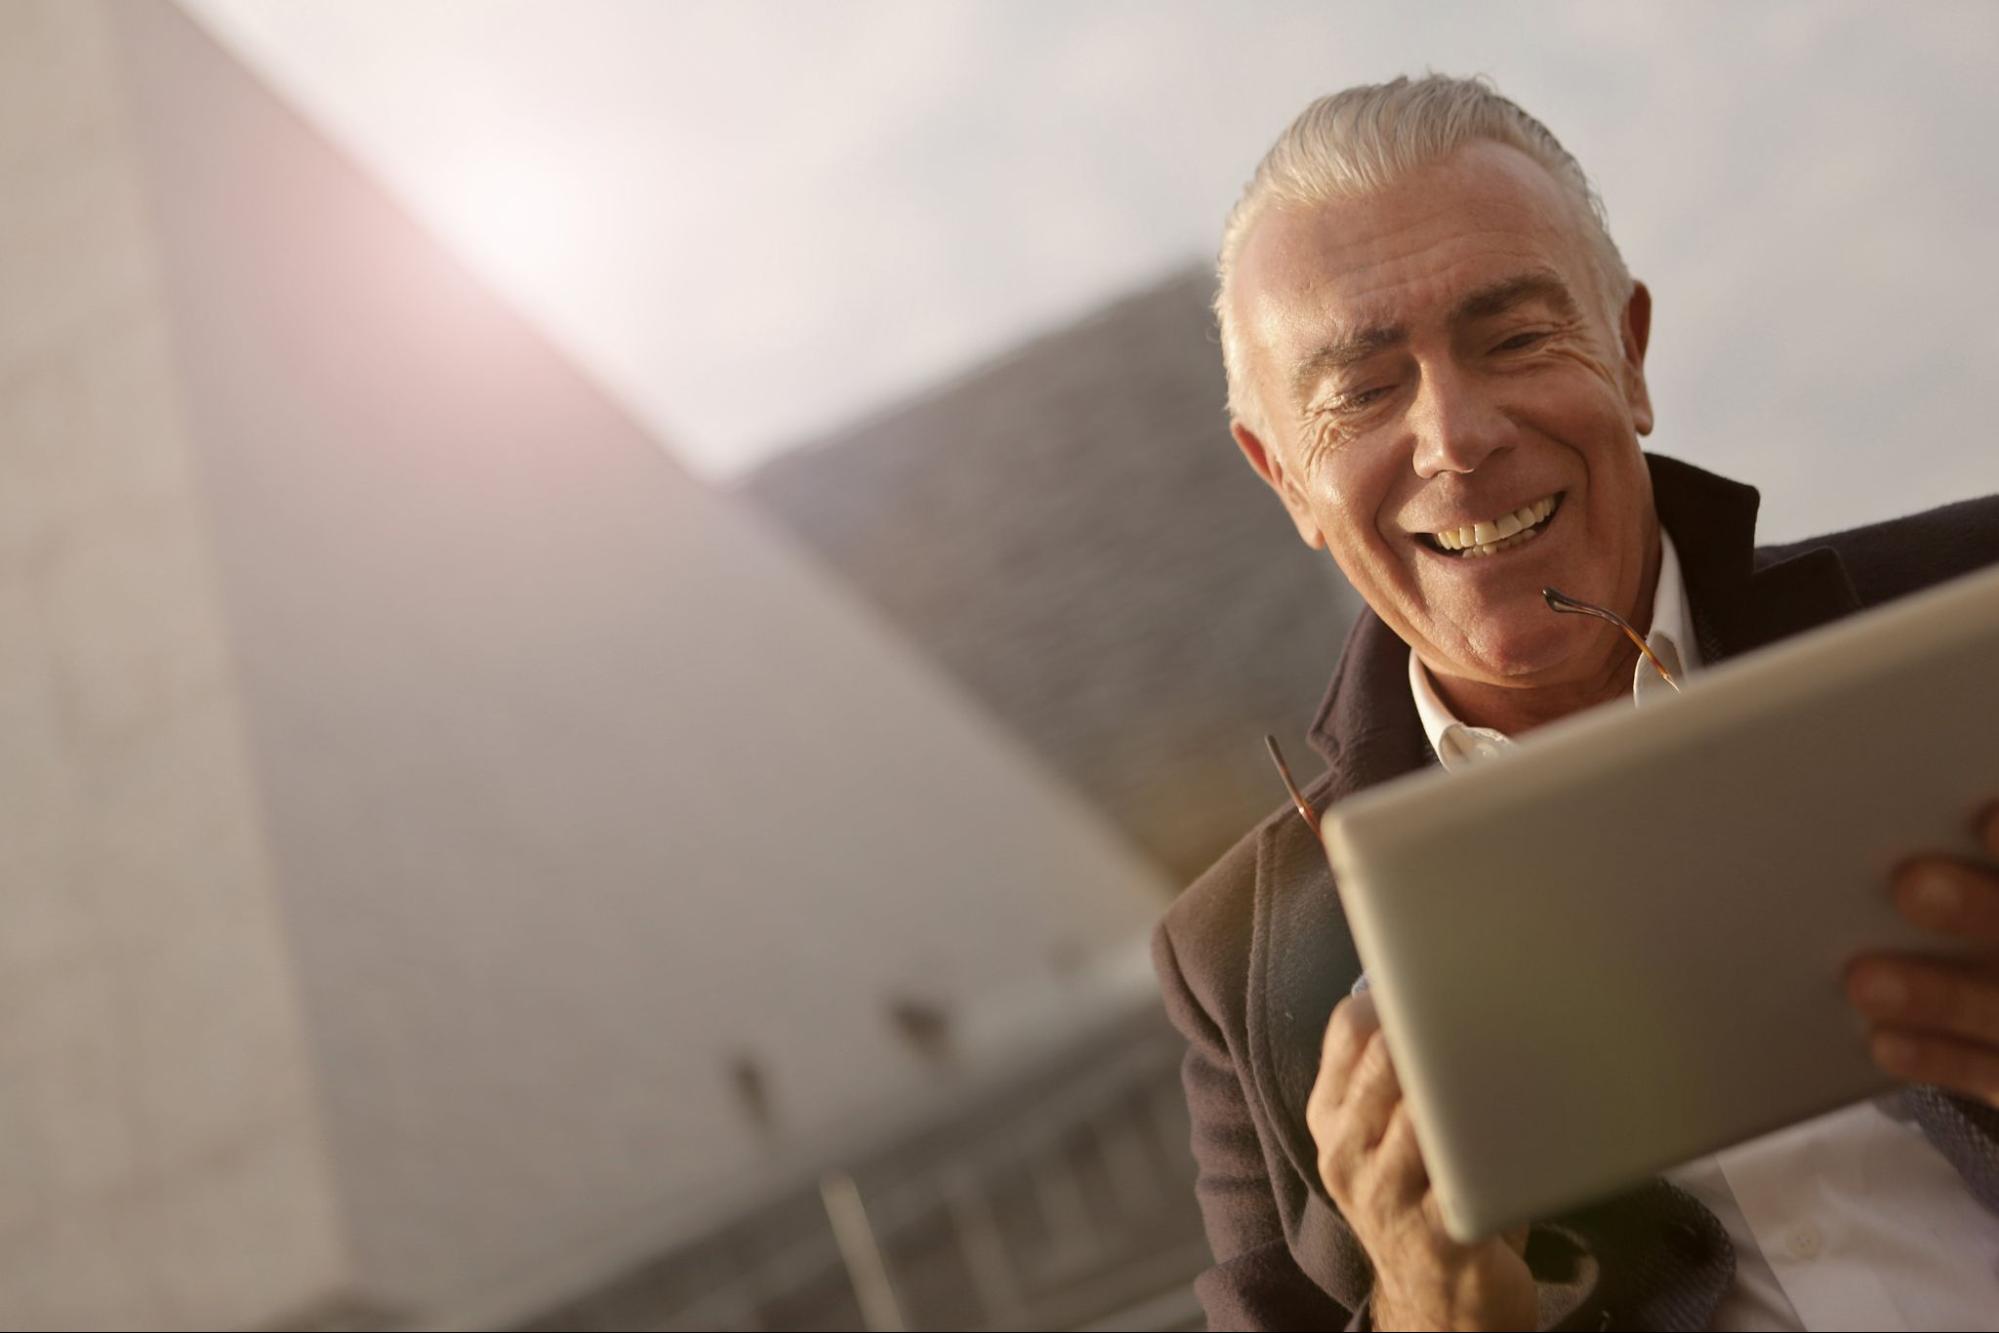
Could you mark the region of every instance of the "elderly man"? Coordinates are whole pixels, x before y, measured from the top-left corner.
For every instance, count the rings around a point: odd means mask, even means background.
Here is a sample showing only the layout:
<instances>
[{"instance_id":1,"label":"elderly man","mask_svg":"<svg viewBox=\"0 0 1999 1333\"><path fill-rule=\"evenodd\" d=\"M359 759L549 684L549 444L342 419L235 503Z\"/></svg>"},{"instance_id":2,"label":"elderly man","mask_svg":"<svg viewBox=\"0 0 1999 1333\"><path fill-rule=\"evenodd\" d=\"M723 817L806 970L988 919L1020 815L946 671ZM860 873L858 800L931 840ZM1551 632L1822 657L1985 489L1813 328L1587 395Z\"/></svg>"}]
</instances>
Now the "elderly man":
<instances>
[{"instance_id":1,"label":"elderly man","mask_svg":"<svg viewBox=\"0 0 1999 1333\"><path fill-rule=\"evenodd\" d=\"M1629 642L1594 618L1551 615L1537 594L1545 584L1622 613L1662 657L1687 671L1999 559L1999 502L1977 501L1781 549L1753 547L1754 491L1638 449L1655 420L1644 372L1652 298L1625 270L1585 175L1543 126L1481 83L1435 78L1351 89L1310 106L1271 149L1226 225L1217 299L1235 440L1310 547L1326 550L1366 601L1311 737L1330 767L1309 793L1319 805L1430 763L1471 764L1538 725L1652 686ZM1978 942L1981 966L1887 956L1857 960L1844 978L1878 1060L1906 1089L1705 1160L1573 1213L1467 1247L1444 1233L1367 996L1347 996L1358 970L1323 855L1303 823L1278 811L1181 896L1157 931L1154 953L1169 1011L1190 1042L1185 1067L1201 1202L1217 1263L1196 1286L1216 1327L1999 1328L1999 877L1986 867L1915 855L1887 893L1920 925ZM1980 833L1999 860L1999 810Z\"/></svg>"}]
</instances>

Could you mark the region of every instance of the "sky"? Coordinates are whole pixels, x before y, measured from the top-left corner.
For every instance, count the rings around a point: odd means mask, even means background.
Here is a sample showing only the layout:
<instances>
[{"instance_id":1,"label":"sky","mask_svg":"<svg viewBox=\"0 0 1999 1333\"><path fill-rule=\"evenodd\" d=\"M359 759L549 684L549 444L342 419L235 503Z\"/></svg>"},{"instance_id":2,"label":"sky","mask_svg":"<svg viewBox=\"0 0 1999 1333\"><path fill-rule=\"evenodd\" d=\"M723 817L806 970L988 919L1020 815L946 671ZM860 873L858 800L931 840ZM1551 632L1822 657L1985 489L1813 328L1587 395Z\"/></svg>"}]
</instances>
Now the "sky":
<instances>
[{"instance_id":1,"label":"sky","mask_svg":"<svg viewBox=\"0 0 1999 1333\"><path fill-rule=\"evenodd\" d=\"M1484 73L1549 125L1595 177L1625 257L1656 298L1651 378L1661 425L1652 445L1765 486L1767 532L1798 535L1999 489L1999 448L1989 442L1982 369L1999 356L1998 157L1999 7L1974 3L1374 4L652 3L623 0L188 0L188 9L366 167L618 399L693 473L721 485L778 453L882 410L1134 288L1212 256L1221 220L1268 143L1313 96L1403 72Z\"/></svg>"}]
</instances>

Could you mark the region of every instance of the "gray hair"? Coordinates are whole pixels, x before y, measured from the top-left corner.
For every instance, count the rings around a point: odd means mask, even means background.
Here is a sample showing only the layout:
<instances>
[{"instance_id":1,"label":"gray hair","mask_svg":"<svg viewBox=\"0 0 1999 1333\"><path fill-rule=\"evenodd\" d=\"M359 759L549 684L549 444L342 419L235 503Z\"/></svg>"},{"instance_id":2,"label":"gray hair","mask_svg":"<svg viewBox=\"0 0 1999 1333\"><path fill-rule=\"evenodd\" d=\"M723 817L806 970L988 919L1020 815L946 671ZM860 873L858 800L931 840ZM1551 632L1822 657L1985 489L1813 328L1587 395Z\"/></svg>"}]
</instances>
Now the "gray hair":
<instances>
[{"instance_id":1,"label":"gray hair","mask_svg":"<svg viewBox=\"0 0 1999 1333\"><path fill-rule=\"evenodd\" d=\"M1238 255L1255 222L1273 206L1310 206L1372 193L1470 143L1487 139L1517 148L1544 167L1572 201L1591 246L1597 290L1614 328L1633 282L1610 234L1603 205L1581 167L1548 129L1482 78L1461 79L1432 74L1416 80L1401 76L1385 84L1356 86L1314 101L1287 128L1265 156L1225 222L1217 266L1215 309L1227 378L1229 414L1260 430L1262 425L1244 380L1244 354L1230 311L1230 279Z\"/></svg>"}]
</instances>

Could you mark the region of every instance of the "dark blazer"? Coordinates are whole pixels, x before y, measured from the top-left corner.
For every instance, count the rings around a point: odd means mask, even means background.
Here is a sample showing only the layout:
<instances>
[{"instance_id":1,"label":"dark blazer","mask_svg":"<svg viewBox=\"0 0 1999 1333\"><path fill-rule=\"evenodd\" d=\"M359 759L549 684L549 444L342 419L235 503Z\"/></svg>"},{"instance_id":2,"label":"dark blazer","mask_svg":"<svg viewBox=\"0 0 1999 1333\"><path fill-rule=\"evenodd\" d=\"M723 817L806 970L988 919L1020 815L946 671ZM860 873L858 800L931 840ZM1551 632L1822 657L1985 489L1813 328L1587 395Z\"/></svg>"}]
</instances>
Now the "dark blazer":
<instances>
[{"instance_id":1,"label":"dark blazer","mask_svg":"<svg viewBox=\"0 0 1999 1333\"><path fill-rule=\"evenodd\" d=\"M1364 1327L1371 1276L1366 1255L1323 1191L1304 1114L1328 1017L1360 971L1322 849L1287 804L1264 820L1175 902L1154 934L1154 956L1168 1013L1190 1042L1182 1071L1191 1113L1198 1194L1216 1263L1195 1285L1213 1328L1261 1329ZM1757 491L1670 459L1648 455L1659 519L1675 540L1703 660L1717 661L1999 560L1999 496L1805 542L1758 550L1752 545ZM1526 1257L1540 1285L1542 1327L1702 1329L1733 1280L1734 1253L1722 1225L1690 1195L1656 1178L1613 1199L1534 1225ZM1308 792L1320 807L1433 762L1407 683L1407 647L1370 611L1353 627L1310 738L1329 766ZM1999 1212L1999 1111L1924 1087L1908 1093L1924 1130L1984 1204Z\"/></svg>"}]
</instances>

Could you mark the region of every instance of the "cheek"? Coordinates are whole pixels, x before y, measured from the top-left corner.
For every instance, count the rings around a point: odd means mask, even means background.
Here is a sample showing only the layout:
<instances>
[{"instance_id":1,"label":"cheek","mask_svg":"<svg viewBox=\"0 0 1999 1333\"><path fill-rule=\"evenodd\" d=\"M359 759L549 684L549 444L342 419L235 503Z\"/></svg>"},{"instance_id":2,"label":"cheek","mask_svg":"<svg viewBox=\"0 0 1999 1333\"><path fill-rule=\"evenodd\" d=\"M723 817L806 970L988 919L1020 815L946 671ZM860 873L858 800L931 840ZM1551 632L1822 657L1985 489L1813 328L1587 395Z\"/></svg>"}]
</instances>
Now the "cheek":
<instances>
[{"instance_id":1,"label":"cheek","mask_svg":"<svg viewBox=\"0 0 1999 1333\"><path fill-rule=\"evenodd\" d=\"M1327 456L1314 479L1314 497L1328 524L1328 537L1346 548L1358 550L1380 542L1383 516L1388 512L1399 473L1391 450L1370 447L1367 440L1354 440Z\"/></svg>"},{"instance_id":2,"label":"cheek","mask_svg":"<svg viewBox=\"0 0 1999 1333\"><path fill-rule=\"evenodd\" d=\"M1629 415L1620 390L1600 363L1580 352L1556 352L1525 395L1532 409L1554 436L1592 453L1631 435Z\"/></svg>"},{"instance_id":3,"label":"cheek","mask_svg":"<svg viewBox=\"0 0 1999 1333\"><path fill-rule=\"evenodd\" d=\"M1392 604L1409 595L1411 572L1407 564L1409 555L1395 538L1397 530L1388 518L1397 511L1397 486L1401 474L1391 458L1371 457L1358 444L1324 469L1315 492L1329 553L1352 586L1372 605ZM1376 450L1376 454L1392 454L1392 450Z\"/></svg>"}]
</instances>

